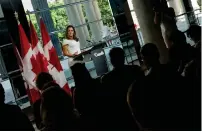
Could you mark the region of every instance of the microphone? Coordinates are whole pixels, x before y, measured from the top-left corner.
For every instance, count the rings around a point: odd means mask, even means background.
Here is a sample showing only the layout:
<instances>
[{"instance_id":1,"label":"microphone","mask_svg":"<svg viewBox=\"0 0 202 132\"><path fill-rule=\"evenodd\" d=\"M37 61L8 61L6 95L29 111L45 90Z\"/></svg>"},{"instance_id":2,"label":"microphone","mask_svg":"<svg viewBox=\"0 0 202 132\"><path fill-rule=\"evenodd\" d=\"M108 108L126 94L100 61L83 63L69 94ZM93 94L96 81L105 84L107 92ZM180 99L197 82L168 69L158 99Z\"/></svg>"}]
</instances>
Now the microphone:
<instances>
[{"instance_id":1,"label":"microphone","mask_svg":"<svg viewBox=\"0 0 202 132\"><path fill-rule=\"evenodd\" d=\"M86 40L88 42L92 42L90 40Z\"/></svg>"}]
</instances>

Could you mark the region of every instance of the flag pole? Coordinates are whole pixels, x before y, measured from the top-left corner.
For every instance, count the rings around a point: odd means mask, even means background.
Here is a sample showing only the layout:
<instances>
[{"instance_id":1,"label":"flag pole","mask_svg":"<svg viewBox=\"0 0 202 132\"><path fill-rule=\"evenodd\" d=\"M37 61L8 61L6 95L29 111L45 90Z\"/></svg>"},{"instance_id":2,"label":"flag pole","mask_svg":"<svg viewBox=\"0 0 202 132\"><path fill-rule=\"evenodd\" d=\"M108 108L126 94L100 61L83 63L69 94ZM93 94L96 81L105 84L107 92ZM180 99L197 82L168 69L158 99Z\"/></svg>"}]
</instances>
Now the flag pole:
<instances>
[{"instance_id":1,"label":"flag pole","mask_svg":"<svg viewBox=\"0 0 202 132\"><path fill-rule=\"evenodd\" d=\"M26 13L28 14L29 22L28 23L30 27L31 16L30 15L30 11L27 9Z\"/></svg>"},{"instance_id":2,"label":"flag pole","mask_svg":"<svg viewBox=\"0 0 202 132\"><path fill-rule=\"evenodd\" d=\"M14 14L18 24L20 24L18 13L15 11Z\"/></svg>"}]
</instances>

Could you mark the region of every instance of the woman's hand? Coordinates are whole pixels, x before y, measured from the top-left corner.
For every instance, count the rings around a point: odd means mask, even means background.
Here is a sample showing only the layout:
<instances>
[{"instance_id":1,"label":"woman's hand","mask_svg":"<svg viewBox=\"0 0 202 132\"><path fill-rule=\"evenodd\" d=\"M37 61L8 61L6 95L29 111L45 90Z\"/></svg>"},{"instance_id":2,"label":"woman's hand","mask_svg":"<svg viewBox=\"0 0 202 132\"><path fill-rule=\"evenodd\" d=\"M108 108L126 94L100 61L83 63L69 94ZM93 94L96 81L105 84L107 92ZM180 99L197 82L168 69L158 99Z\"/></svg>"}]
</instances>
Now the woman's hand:
<instances>
[{"instance_id":1,"label":"woman's hand","mask_svg":"<svg viewBox=\"0 0 202 132\"><path fill-rule=\"evenodd\" d=\"M65 45L62 47L63 53L64 55L70 57L74 57L76 55L74 55L75 53L78 54L78 52L75 52L74 54L70 54L69 51L69 45L67 45L69 44Z\"/></svg>"},{"instance_id":2,"label":"woman's hand","mask_svg":"<svg viewBox=\"0 0 202 132\"><path fill-rule=\"evenodd\" d=\"M77 56L78 55L78 51L73 54L75 56Z\"/></svg>"}]
</instances>

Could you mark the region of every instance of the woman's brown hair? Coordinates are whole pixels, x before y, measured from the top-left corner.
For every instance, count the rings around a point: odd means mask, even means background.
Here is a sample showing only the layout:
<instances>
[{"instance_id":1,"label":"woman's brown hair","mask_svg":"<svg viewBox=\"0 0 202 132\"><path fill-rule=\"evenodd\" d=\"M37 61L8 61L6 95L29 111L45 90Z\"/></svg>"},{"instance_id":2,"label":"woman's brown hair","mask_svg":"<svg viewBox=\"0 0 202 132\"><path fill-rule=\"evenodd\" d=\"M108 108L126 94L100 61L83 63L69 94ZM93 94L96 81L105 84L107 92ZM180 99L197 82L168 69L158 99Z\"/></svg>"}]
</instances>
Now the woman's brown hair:
<instances>
[{"instance_id":1,"label":"woman's brown hair","mask_svg":"<svg viewBox=\"0 0 202 132\"><path fill-rule=\"evenodd\" d=\"M74 33L73 38L75 41L79 41L79 40L76 35L76 31L74 26L70 25L69 26L68 25L66 29L65 36L68 40L69 39L68 36L68 29L71 28L73 29Z\"/></svg>"}]
</instances>

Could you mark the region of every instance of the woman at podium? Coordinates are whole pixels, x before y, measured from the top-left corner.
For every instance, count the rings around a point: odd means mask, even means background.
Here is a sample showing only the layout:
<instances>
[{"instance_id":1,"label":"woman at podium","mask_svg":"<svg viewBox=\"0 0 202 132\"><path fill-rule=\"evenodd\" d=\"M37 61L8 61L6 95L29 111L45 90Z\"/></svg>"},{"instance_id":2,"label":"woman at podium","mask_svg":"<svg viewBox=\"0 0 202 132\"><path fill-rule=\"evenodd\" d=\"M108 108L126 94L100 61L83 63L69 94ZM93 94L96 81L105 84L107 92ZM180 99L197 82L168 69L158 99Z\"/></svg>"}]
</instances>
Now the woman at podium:
<instances>
[{"instance_id":1,"label":"woman at podium","mask_svg":"<svg viewBox=\"0 0 202 132\"><path fill-rule=\"evenodd\" d=\"M62 46L63 54L66 56L68 56L68 61L69 67L73 66L76 62L80 62L83 60L81 58L80 61L76 60L78 61L75 61L74 58L78 56L81 52L80 47L80 43L78 38L77 38L75 29L72 25L68 25L70 26L67 26L65 34L66 39L63 40Z\"/></svg>"}]
</instances>

